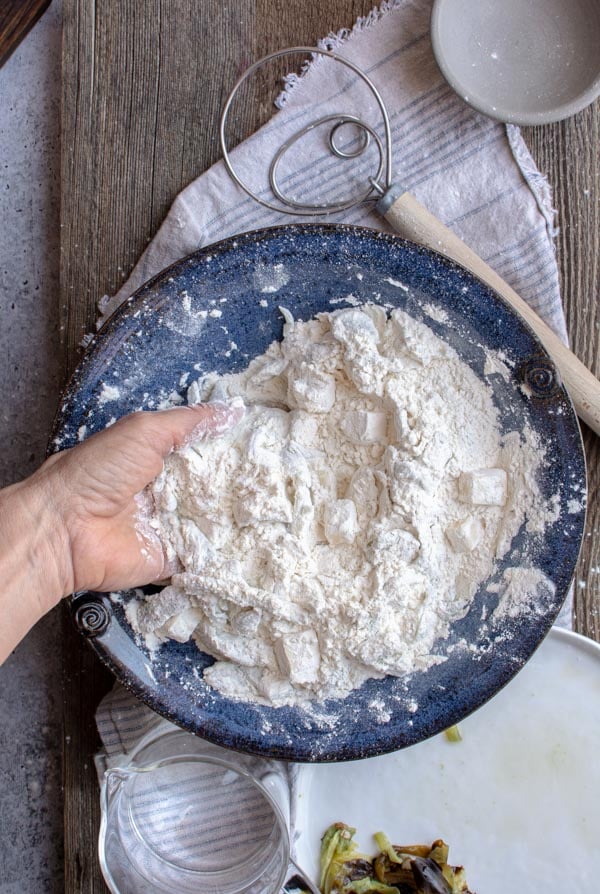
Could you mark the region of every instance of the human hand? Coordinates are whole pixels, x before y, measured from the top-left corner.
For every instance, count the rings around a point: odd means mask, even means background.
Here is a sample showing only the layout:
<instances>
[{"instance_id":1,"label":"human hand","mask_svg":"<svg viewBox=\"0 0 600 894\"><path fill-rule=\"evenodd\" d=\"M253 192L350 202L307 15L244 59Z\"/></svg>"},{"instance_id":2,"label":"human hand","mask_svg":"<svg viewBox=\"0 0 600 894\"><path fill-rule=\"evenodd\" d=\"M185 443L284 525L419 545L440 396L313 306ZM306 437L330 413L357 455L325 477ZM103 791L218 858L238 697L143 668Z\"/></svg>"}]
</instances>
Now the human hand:
<instances>
[{"instance_id":1,"label":"human hand","mask_svg":"<svg viewBox=\"0 0 600 894\"><path fill-rule=\"evenodd\" d=\"M156 533L142 521L148 510L142 491L162 471L164 459L170 452L192 438L218 436L240 420L244 409L222 404L209 404L157 412L135 413L75 447L52 456L31 477L0 492L0 568L4 589L0 596L0 614L9 622L0 626L0 663L8 652L34 622L65 595L80 590L108 591L146 584L167 576L165 555Z\"/></svg>"},{"instance_id":2,"label":"human hand","mask_svg":"<svg viewBox=\"0 0 600 894\"><path fill-rule=\"evenodd\" d=\"M152 510L142 491L162 471L164 458L174 449L191 439L218 436L240 420L243 410L223 404L179 408L161 412L140 412L127 417L73 449L51 457L37 474L41 483L46 484L58 516L62 521L69 546L64 576L64 594L85 589L105 591L149 583L167 576L163 549L156 533L144 522Z\"/></svg>"}]
</instances>

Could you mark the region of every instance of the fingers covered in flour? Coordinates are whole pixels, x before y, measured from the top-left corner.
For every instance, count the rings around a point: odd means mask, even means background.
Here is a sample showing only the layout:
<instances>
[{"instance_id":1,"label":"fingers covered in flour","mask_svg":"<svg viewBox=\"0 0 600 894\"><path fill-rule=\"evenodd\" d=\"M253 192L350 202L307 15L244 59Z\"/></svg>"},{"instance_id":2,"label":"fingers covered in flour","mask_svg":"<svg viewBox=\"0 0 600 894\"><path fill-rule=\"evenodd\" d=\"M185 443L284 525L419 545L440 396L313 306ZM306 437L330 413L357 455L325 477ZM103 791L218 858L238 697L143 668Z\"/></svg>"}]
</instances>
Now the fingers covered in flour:
<instances>
[{"instance_id":1,"label":"fingers covered in flour","mask_svg":"<svg viewBox=\"0 0 600 894\"><path fill-rule=\"evenodd\" d=\"M136 439L140 438L152 444L157 452L165 457L173 450L185 446L192 441L204 438L218 437L236 425L244 415L244 406L241 401L228 403L211 403L188 406L159 411L136 413L119 421L113 428L120 428L122 434Z\"/></svg>"},{"instance_id":2,"label":"fingers covered in flour","mask_svg":"<svg viewBox=\"0 0 600 894\"><path fill-rule=\"evenodd\" d=\"M164 459L175 450L183 448L196 441L218 438L230 431L244 417L245 409L242 399L234 399L231 403L220 402L177 408L146 415L159 422L163 432L160 444L160 452ZM165 580L178 571L183 569L174 551L166 549L157 534L156 506L154 499L154 489L162 490L160 474L136 499L138 510L136 514L136 530L143 540L157 570L154 580Z\"/></svg>"},{"instance_id":3,"label":"fingers covered in flour","mask_svg":"<svg viewBox=\"0 0 600 894\"><path fill-rule=\"evenodd\" d=\"M188 410L200 417L191 431L187 432L178 446L185 446L195 440L220 437L240 422L245 414L245 406L241 398L235 398L228 403L222 402L216 402L177 409ZM173 414L177 410L165 411Z\"/></svg>"}]
</instances>

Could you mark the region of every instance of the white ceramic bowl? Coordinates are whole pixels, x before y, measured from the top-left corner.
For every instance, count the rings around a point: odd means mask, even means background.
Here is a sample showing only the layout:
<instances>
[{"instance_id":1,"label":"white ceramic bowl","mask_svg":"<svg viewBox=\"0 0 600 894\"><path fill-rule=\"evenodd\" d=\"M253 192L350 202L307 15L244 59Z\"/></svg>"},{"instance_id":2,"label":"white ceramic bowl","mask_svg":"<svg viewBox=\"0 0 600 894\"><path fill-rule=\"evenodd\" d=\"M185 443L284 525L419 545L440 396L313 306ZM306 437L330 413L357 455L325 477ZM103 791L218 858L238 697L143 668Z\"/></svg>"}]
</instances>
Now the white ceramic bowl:
<instances>
[{"instance_id":1,"label":"white ceramic bowl","mask_svg":"<svg viewBox=\"0 0 600 894\"><path fill-rule=\"evenodd\" d=\"M590 104L600 93L600 4L595 0L434 0L431 22L431 38L436 60L446 80L461 98L475 109L497 120L519 124L532 125L558 121L574 114Z\"/></svg>"}]
</instances>

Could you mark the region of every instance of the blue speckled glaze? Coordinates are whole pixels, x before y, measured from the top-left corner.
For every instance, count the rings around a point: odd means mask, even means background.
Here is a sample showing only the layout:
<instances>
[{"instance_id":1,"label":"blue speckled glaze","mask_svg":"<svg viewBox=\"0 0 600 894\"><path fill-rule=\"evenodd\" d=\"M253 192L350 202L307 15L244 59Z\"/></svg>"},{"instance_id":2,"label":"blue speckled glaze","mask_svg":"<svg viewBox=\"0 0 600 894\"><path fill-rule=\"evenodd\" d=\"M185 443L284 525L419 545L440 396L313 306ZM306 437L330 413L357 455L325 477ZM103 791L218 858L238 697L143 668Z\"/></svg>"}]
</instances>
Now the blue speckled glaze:
<instances>
[{"instance_id":1,"label":"blue speckled glaze","mask_svg":"<svg viewBox=\"0 0 600 894\"><path fill-rule=\"evenodd\" d=\"M556 594L531 600L531 607L516 620L490 621L498 596L482 585L465 617L452 625L450 636L435 647L445 662L407 677L368 681L344 700L330 700L307 709L265 707L226 699L203 683L201 670L213 661L191 644L166 643L152 658L133 637L122 608L131 594L121 594L121 603L101 594L79 594L71 600L74 611L90 603L99 631L89 641L119 679L160 714L210 740L238 750L300 761L354 760L412 745L455 723L493 696L523 666L547 633L567 593L579 551L585 519L581 504L585 491L585 464L578 424L570 400L553 373L552 363L532 332L497 295L466 271L439 255L393 236L366 229L328 225L291 225L244 234L200 251L170 267L143 287L113 315L93 341L67 387L54 430L53 449L69 448L85 435L103 429L111 419L141 408L153 408L173 391L185 395L185 385L203 373L238 371L282 334L281 304L300 319L360 301L398 307L423 320L483 378L486 349L503 351L511 376L487 373L504 432L521 429L525 420L540 435L547 452L539 486L546 497L558 494L559 516L540 538L521 530L498 570L527 561L542 569L555 584ZM431 317L431 306L446 313L443 323Z\"/></svg>"}]
</instances>

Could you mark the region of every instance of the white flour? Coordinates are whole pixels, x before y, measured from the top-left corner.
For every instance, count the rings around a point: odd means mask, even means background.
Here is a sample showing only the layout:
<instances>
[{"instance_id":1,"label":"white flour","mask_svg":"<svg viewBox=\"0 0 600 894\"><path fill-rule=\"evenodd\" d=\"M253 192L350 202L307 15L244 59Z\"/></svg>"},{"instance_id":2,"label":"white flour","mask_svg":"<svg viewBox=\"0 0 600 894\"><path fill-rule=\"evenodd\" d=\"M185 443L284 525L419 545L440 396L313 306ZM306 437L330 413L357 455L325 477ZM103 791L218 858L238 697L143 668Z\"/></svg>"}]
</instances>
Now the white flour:
<instances>
[{"instance_id":1,"label":"white flour","mask_svg":"<svg viewBox=\"0 0 600 894\"><path fill-rule=\"evenodd\" d=\"M554 514L541 501L534 476L544 453L530 429L501 438L490 390L431 329L401 311L365 306L323 314L308 323L295 323L287 313L284 336L240 374L220 377L212 373L190 387L188 401L244 399L249 410L234 430L218 439L196 441L171 455L153 486L157 526L171 561L178 559L182 570L162 592L128 604L128 619L151 646L169 638L184 642L193 637L199 648L218 659L204 674L205 681L229 697L277 705L344 696L368 678L405 674L443 660L432 652L435 640L448 634L450 622L464 615L479 584L490 576L525 519L530 531L541 531ZM512 576L503 605L512 617L525 602L532 574Z\"/></svg>"}]
</instances>

